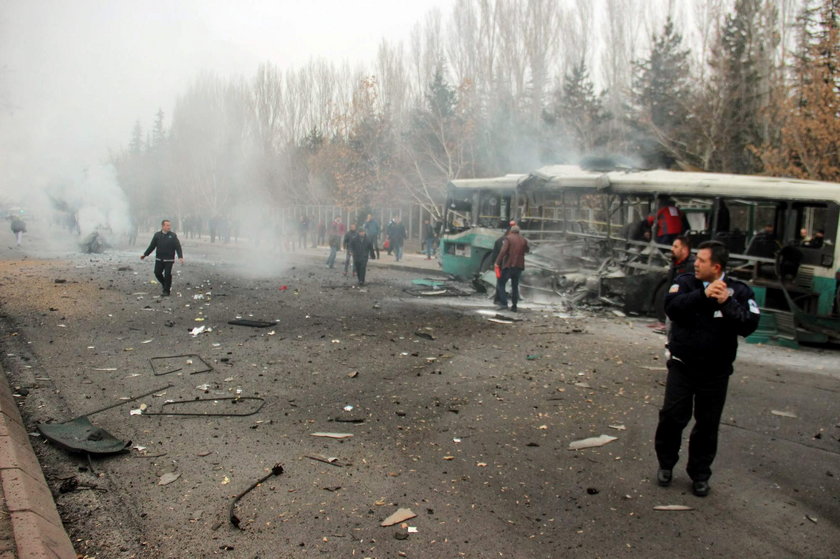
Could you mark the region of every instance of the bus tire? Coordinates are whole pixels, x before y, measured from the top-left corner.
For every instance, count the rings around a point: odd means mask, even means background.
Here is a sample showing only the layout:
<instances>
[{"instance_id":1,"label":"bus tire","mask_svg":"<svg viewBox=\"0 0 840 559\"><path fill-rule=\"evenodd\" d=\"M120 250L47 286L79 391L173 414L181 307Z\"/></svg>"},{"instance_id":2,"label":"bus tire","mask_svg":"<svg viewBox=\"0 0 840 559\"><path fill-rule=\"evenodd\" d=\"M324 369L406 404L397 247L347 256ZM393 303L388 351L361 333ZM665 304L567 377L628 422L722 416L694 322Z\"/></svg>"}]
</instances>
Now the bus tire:
<instances>
[{"instance_id":1,"label":"bus tire","mask_svg":"<svg viewBox=\"0 0 840 559\"><path fill-rule=\"evenodd\" d=\"M665 307L665 298L669 286L667 281L663 281L656 289L653 302L653 308L656 318L661 322L665 322L666 318Z\"/></svg>"},{"instance_id":2,"label":"bus tire","mask_svg":"<svg viewBox=\"0 0 840 559\"><path fill-rule=\"evenodd\" d=\"M494 263L492 257L492 252L487 252L483 257L479 269L479 275L488 270L493 269Z\"/></svg>"}]
</instances>

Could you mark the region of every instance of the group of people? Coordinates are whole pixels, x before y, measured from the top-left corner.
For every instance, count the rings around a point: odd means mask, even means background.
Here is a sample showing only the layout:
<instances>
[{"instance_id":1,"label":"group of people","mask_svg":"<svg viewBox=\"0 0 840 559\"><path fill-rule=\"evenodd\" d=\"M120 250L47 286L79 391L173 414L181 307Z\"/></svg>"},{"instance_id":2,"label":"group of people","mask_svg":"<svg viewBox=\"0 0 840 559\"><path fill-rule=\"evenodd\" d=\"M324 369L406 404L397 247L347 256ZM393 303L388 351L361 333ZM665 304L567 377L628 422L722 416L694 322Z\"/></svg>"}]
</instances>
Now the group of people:
<instances>
[{"instance_id":1,"label":"group of people","mask_svg":"<svg viewBox=\"0 0 840 559\"><path fill-rule=\"evenodd\" d=\"M693 415L695 423L689 438L686 470L692 481L692 491L696 496L705 497L710 491L711 466L717 453L719 425L726 399L729 378L732 374L739 336L748 337L758 326L760 311L751 287L725 273L730 254L723 242L705 241L698 246L696 256L692 257L690 244L685 236L676 236L671 247L673 261L668 278L670 285L665 300L665 310L670 321L667 343L669 353L665 393L654 438L655 450L659 466L655 476L659 486L670 486L674 477L673 470L678 461L683 431ZM334 266L339 244L346 250L345 275L351 263L360 285L364 285L367 259L377 258L375 238L379 231L374 219L370 214L361 228L352 223L346 231L340 218L335 219L329 229L331 251L327 261L329 268ZM507 309L506 283L511 282L511 310L516 312L519 299L518 283L525 266L524 259L530 248L515 221L511 221L508 231L497 240L494 255L497 283L496 295L498 304ZM168 220L163 221L141 259L156 251L155 275L162 287L162 295L169 295L172 281L172 267L176 258L183 262L182 247Z\"/></svg>"}]
</instances>

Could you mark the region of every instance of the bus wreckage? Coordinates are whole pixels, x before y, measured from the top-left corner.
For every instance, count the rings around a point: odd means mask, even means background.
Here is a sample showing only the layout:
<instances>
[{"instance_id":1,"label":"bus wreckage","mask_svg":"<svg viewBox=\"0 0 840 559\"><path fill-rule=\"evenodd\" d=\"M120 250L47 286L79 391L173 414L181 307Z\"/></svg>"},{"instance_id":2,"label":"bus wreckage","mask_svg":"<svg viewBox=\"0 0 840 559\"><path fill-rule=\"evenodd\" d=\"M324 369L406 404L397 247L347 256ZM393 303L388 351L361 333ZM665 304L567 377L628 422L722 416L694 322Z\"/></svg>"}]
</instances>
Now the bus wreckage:
<instances>
[{"instance_id":1,"label":"bus wreckage","mask_svg":"<svg viewBox=\"0 0 840 559\"><path fill-rule=\"evenodd\" d=\"M654 314L664 320L664 300L671 245L656 243L657 225L652 217L661 206L671 201L685 214L686 231L682 233L694 247L706 240L720 240L731 250L729 273L750 285L763 312L760 327L747 341L796 346L800 343L840 343L840 252L837 245L840 210L840 184L772 177L669 171L599 171L568 165L542 167L532 173L484 179L453 180L448 184L440 258L443 271L463 280L481 280L494 286L492 253L494 244L514 219L532 246L521 284L531 300L560 294L568 304L577 305L589 300L621 306L630 314Z\"/></svg>"}]
</instances>

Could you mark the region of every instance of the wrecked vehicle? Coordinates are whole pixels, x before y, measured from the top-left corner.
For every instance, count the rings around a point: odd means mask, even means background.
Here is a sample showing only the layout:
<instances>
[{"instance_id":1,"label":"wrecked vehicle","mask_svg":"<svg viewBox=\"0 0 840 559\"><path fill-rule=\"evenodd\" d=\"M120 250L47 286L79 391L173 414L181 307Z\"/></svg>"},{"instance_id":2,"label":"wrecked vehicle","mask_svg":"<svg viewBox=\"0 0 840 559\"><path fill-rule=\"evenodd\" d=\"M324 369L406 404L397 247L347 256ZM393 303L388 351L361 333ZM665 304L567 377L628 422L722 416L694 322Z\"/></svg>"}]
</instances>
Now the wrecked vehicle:
<instances>
[{"instance_id":1,"label":"wrecked vehicle","mask_svg":"<svg viewBox=\"0 0 840 559\"><path fill-rule=\"evenodd\" d=\"M571 165L544 166L528 175L511 175L487 179L452 180L448 185L444 219L445 233L441 241L441 264L443 271L465 280L479 277L493 285L492 246L514 219L532 246L522 281L523 287L539 292L563 294L574 304L588 298L621 305L624 312L663 316L670 245L656 243L657 225L652 217L669 200L686 215L687 237L693 247L708 239L720 240L731 250L730 273L751 285L763 313L761 326L748 340L795 346L800 342L826 343L840 341L840 249L836 246L840 231L840 184L766 177L668 171L593 170Z\"/></svg>"}]
</instances>

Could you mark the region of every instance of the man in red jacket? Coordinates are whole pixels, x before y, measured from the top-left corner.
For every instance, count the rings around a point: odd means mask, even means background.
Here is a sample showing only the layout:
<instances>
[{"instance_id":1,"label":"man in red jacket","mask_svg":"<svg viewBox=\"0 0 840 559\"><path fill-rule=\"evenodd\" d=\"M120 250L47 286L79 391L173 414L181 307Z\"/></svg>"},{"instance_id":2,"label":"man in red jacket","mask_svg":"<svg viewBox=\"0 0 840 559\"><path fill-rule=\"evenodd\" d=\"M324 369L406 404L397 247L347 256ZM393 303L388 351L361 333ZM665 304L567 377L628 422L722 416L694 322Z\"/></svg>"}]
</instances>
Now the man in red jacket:
<instances>
[{"instance_id":1,"label":"man in red jacket","mask_svg":"<svg viewBox=\"0 0 840 559\"><path fill-rule=\"evenodd\" d=\"M511 296L512 302L511 311L516 312L519 298L519 280L525 265L525 254L530 251L528 241L521 235L519 226L513 225L505 238L498 256L494 264L502 270L502 287L499 291L499 306L507 309L507 295L504 288L508 278L511 282Z\"/></svg>"}]
</instances>

